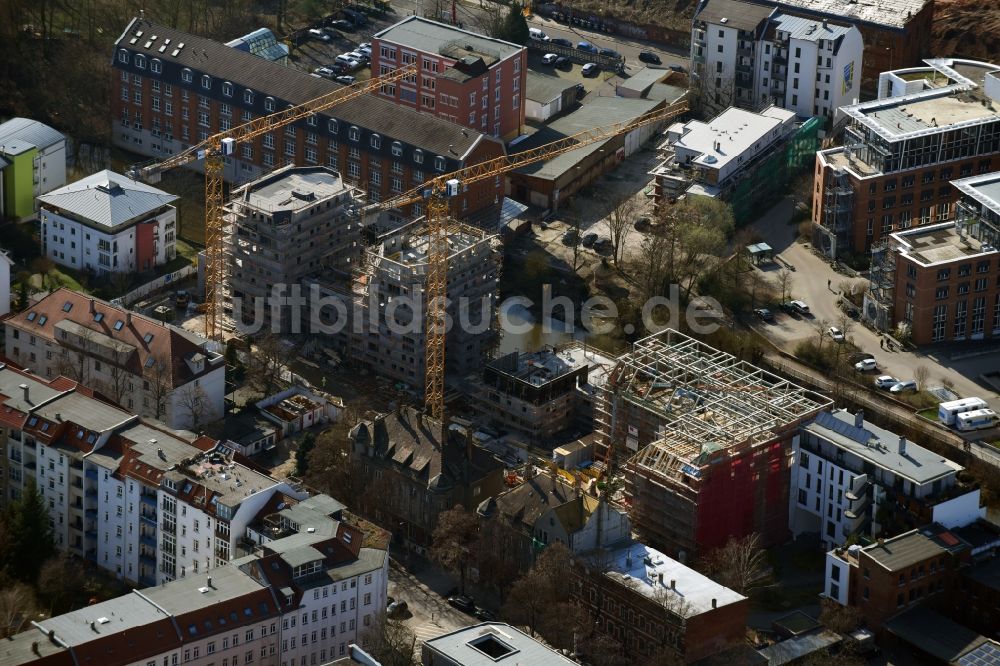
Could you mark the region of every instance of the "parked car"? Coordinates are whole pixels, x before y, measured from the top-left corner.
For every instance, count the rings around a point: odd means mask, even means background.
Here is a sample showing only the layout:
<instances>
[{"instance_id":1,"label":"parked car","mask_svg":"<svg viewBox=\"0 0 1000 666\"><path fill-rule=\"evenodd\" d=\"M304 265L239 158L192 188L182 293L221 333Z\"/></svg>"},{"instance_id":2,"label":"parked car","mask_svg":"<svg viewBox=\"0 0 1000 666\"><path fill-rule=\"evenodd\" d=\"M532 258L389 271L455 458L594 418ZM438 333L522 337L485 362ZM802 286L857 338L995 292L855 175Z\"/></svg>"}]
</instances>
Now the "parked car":
<instances>
[{"instance_id":1,"label":"parked car","mask_svg":"<svg viewBox=\"0 0 1000 666\"><path fill-rule=\"evenodd\" d=\"M561 70L567 71L572 69L572 63L567 57L561 56L555 60L554 67Z\"/></svg>"},{"instance_id":2,"label":"parked car","mask_svg":"<svg viewBox=\"0 0 1000 666\"><path fill-rule=\"evenodd\" d=\"M354 25L350 22L342 19L338 19L331 22L329 26L344 32L354 32Z\"/></svg>"},{"instance_id":3,"label":"parked car","mask_svg":"<svg viewBox=\"0 0 1000 666\"><path fill-rule=\"evenodd\" d=\"M649 217L641 217L636 219L634 223L634 228L638 231L643 231L648 230L651 226L651 221Z\"/></svg>"},{"instance_id":4,"label":"parked car","mask_svg":"<svg viewBox=\"0 0 1000 666\"><path fill-rule=\"evenodd\" d=\"M541 30L537 28L529 28L529 38L542 41L549 41L548 36Z\"/></svg>"},{"instance_id":5,"label":"parked car","mask_svg":"<svg viewBox=\"0 0 1000 666\"><path fill-rule=\"evenodd\" d=\"M595 54L599 52L598 48L589 42L585 41L581 41L576 44L576 49L582 51Z\"/></svg>"},{"instance_id":6,"label":"parked car","mask_svg":"<svg viewBox=\"0 0 1000 666\"><path fill-rule=\"evenodd\" d=\"M609 238L600 238L594 243L593 248L597 253L602 255L609 254L613 251L613 245Z\"/></svg>"},{"instance_id":7,"label":"parked car","mask_svg":"<svg viewBox=\"0 0 1000 666\"><path fill-rule=\"evenodd\" d=\"M638 59L642 62L649 64L662 64L662 61L659 56L654 53L650 51L641 51L639 54Z\"/></svg>"},{"instance_id":8,"label":"parked car","mask_svg":"<svg viewBox=\"0 0 1000 666\"><path fill-rule=\"evenodd\" d=\"M372 51L371 47L371 43L367 42L360 43L356 50L365 54L370 57Z\"/></svg>"},{"instance_id":9,"label":"parked car","mask_svg":"<svg viewBox=\"0 0 1000 666\"><path fill-rule=\"evenodd\" d=\"M331 78L335 75L335 71L327 67L320 67L315 69L313 73L324 77Z\"/></svg>"},{"instance_id":10,"label":"parked car","mask_svg":"<svg viewBox=\"0 0 1000 666\"><path fill-rule=\"evenodd\" d=\"M754 310L755 316L762 321L769 323L774 322L774 315L769 309L765 308L758 308Z\"/></svg>"},{"instance_id":11,"label":"parked car","mask_svg":"<svg viewBox=\"0 0 1000 666\"><path fill-rule=\"evenodd\" d=\"M353 85L356 81L356 77L349 75L340 75L335 78L335 81L344 85Z\"/></svg>"},{"instance_id":12,"label":"parked car","mask_svg":"<svg viewBox=\"0 0 1000 666\"><path fill-rule=\"evenodd\" d=\"M189 293L185 290L178 290L174 296L174 304L176 308L181 309L187 308L190 303L191 298Z\"/></svg>"},{"instance_id":13,"label":"parked car","mask_svg":"<svg viewBox=\"0 0 1000 666\"><path fill-rule=\"evenodd\" d=\"M904 381L900 381L888 389L893 393L916 392L918 388L917 383L913 380L908 380Z\"/></svg>"},{"instance_id":14,"label":"parked car","mask_svg":"<svg viewBox=\"0 0 1000 666\"><path fill-rule=\"evenodd\" d=\"M606 48L602 48L598 51L600 55L613 58L621 58L621 55L616 51L612 49Z\"/></svg>"},{"instance_id":15,"label":"parked car","mask_svg":"<svg viewBox=\"0 0 1000 666\"><path fill-rule=\"evenodd\" d=\"M350 70L357 69L360 65L359 61L352 58L345 54L340 54L335 59L336 63L340 64L344 67Z\"/></svg>"},{"instance_id":16,"label":"parked car","mask_svg":"<svg viewBox=\"0 0 1000 666\"><path fill-rule=\"evenodd\" d=\"M899 382L899 380L892 376L888 375L882 375L874 378L874 384L876 388L887 390Z\"/></svg>"},{"instance_id":17,"label":"parked car","mask_svg":"<svg viewBox=\"0 0 1000 666\"><path fill-rule=\"evenodd\" d=\"M565 232L562 238L562 242L566 245L572 246L578 244L580 240L578 232L574 229L572 229L566 232Z\"/></svg>"},{"instance_id":18,"label":"parked car","mask_svg":"<svg viewBox=\"0 0 1000 666\"><path fill-rule=\"evenodd\" d=\"M332 27L325 27L321 30L332 39L337 39L342 37L341 33Z\"/></svg>"},{"instance_id":19,"label":"parked car","mask_svg":"<svg viewBox=\"0 0 1000 666\"><path fill-rule=\"evenodd\" d=\"M582 99L587 93L586 89L583 85L578 83L575 87L576 99Z\"/></svg>"},{"instance_id":20,"label":"parked car","mask_svg":"<svg viewBox=\"0 0 1000 666\"><path fill-rule=\"evenodd\" d=\"M788 302L784 302L779 304L779 308L783 311L790 314L795 314L797 311L790 301Z\"/></svg>"},{"instance_id":21,"label":"parked car","mask_svg":"<svg viewBox=\"0 0 1000 666\"><path fill-rule=\"evenodd\" d=\"M353 51L346 53L347 56L363 64L369 62L370 58L363 53L356 51Z\"/></svg>"},{"instance_id":22,"label":"parked car","mask_svg":"<svg viewBox=\"0 0 1000 666\"><path fill-rule=\"evenodd\" d=\"M562 46L571 48L574 46L570 40L562 38L554 38L549 40L551 44L556 44Z\"/></svg>"},{"instance_id":23,"label":"parked car","mask_svg":"<svg viewBox=\"0 0 1000 666\"><path fill-rule=\"evenodd\" d=\"M387 615L395 617L396 616L402 615L408 610L407 602L403 600L398 600L389 604L386 611Z\"/></svg>"},{"instance_id":24,"label":"parked car","mask_svg":"<svg viewBox=\"0 0 1000 666\"><path fill-rule=\"evenodd\" d=\"M546 65L553 65L559 58L558 54L551 53L547 53L542 58L542 63Z\"/></svg>"},{"instance_id":25,"label":"parked car","mask_svg":"<svg viewBox=\"0 0 1000 666\"><path fill-rule=\"evenodd\" d=\"M873 359L866 359L855 363L854 367L856 371L861 372L866 372L878 370L876 361Z\"/></svg>"},{"instance_id":26,"label":"parked car","mask_svg":"<svg viewBox=\"0 0 1000 666\"><path fill-rule=\"evenodd\" d=\"M309 29L308 33L310 37L326 42L330 42L331 38L328 34L323 31L319 29Z\"/></svg>"},{"instance_id":27,"label":"parked car","mask_svg":"<svg viewBox=\"0 0 1000 666\"><path fill-rule=\"evenodd\" d=\"M592 247L598 239L598 235L595 233L588 233L582 236L581 245L584 247Z\"/></svg>"},{"instance_id":28,"label":"parked car","mask_svg":"<svg viewBox=\"0 0 1000 666\"><path fill-rule=\"evenodd\" d=\"M832 339L836 342L841 343L845 342L845 336L842 330L835 326L828 327L828 333Z\"/></svg>"},{"instance_id":29,"label":"parked car","mask_svg":"<svg viewBox=\"0 0 1000 666\"><path fill-rule=\"evenodd\" d=\"M474 614L476 610L473 598L466 595L450 596L447 601L453 607L469 614Z\"/></svg>"},{"instance_id":30,"label":"parked car","mask_svg":"<svg viewBox=\"0 0 1000 666\"><path fill-rule=\"evenodd\" d=\"M686 71L684 67L682 65L678 64L672 64L668 66L669 69L676 72L683 73Z\"/></svg>"},{"instance_id":31,"label":"parked car","mask_svg":"<svg viewBox=\"0 0 1000 666\"><path fill-rule=\"evenodd\" d=\"M599 65L595 63L587 63L582 67L581 73L585 76L595 76L599 73L600 69Z\"/></svg>"},{"instance_id":32,"label":"parked car","mask_svg":"<svg viewBox=\"0 0 1000 666\"><path fill-rule=\"evenodd\" d=\"M493 613L483 608L477 608L474 614L476 618L482 621L486 622L495 620L495 617Z\"/></svg>"},{"instance_id":33,"label":"parked car","mask_svg":"<svg viewBox=\"0 0 1000 666\"><path fill-rule=\"evenodd\" d=\"M801 315L806 315L810 313L809 306L804 302L800 300L791 300L790 304L794 311Z\"/></svg>"}]
</instances>

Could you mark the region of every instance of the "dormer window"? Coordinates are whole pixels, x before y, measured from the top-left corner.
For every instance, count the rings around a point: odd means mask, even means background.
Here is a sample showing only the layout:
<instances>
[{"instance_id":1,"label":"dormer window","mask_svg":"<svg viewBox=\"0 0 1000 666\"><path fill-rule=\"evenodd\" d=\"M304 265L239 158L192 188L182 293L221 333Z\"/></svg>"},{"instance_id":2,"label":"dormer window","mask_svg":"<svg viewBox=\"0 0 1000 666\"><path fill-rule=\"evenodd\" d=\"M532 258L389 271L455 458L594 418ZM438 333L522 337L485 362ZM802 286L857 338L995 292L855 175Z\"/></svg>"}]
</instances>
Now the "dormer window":
<instances>
[{"instance_id":1,"label":"dormer window","mask_svg":"<svg viewBox=\"0 0 1000 666\"><path fill-rule=\"evenodd\" d=\"M207 75L202 75L201 80L201 87L207 90L211 89L211 77Z\"/></svg>"},{"instance_id":2,"label":"dormer window","mask_svg":"<svg viewBox=\"0 0 1000 666\"><path fill-rule=\"evenodd\" d=\"M421 164L423 163L423 151L419 149L414 150L414 162Z\"/></svg>"},{"instance_id":3,"label":"dormer window","mask_svg":"<svg viewBox=\"0 0 1000 666\"><path fill-rule=\"evenodd\" d=\"M229 82L225 82L222 87L222 91L225 96L231 97L233 93L233 84Z\"/></svg>"},{"instance_id":4,"label":"dormer window","mask_svg":"<svg viewBox=\"0 0 1000 666\"><path fill-rule=\"evenodd\" d=\"M435 159L435 167L437 171L442 172L445 170L446 162L444 157L438 156Z\"/></svg>"},{"instance_id":5,"label":"dormer window","mask_svg":"<svg viewBox=\"0 0 1000 666\"><path fill-rule=\"evenodd\" d=\"M254 99L254 92L248 89L244 91L243 97L245 104L252 104Z\"/></svg>"},{"instance_id":6,"label":"dormer window","mask_svg":"<svg viewBox=\"0 0 1000 666\"><path fill-rule=\"evenodd\" d=\"M193 79L192 71L188 68L184 68L181 75L183 81L187 83L191 83Z\"/></svg>"},{"instance_id":7,"label":"dormer window","mask_svg":"<svg viewBox=\"0 0 1000 666\"><path fill-rule=\"evenodd\" d=\"M136 54L134 63L137 68L141 69L145 69L145 56Z\"/></svg>"},{"instance_id":8,"label":"dormer window","mask_svg":"<svg viewBox=\"0 0 1000 666\"><path fill-rule=\"evenodd\" d=\"M121 331L124 326L124 322L121 320L117 320L114 325L113 327L115 331Z\"/></svg>"},{"instance_id":9,"label":"dormer window","mask_svg":"<svg viewBox=\"0 0 1000 666\"><path fill-rule=\"evenodd\" d=\"M381 145L381 137L377 134L373 134L370 139L371 147L375 149L379 149Z\"/></svg>"},{"instance_id":10,"label":"dormer window","mask_svg":"<svg viewBox=\"0 0 1000 666\"><path fill-rule=\"evenodd\" d=\"M265 109L268 111L274 111L275 107L275 101L273 97L267 97L265 100Z\"/></svg>"},{"instance_id":11,"label":"dormer window","mask_svg":"<svg viewBox=\"0 0 1000 666\"><path fill-rule=\"evenodd\" d=\"M159 59L155 58L150 61L150 68L151 72L158 74L162 73L162 63Z\"/></svg>"},{"instance_id":12,"label":"dormer window","mask_svg":"<svg viewBox=\"0 0 1000 666\"><path fill-rule=\"evenodd\" d=\"M360 137L360 131L358 127L352 126L349 130L349 139L353 141L358 141Z\"/></svg>"},{"instance_id":13,"label":"dormer window","mask_svg":"<svg viewBox=\"0 0 1000 666\"><path fill-rule=\"evenodd\" d=\"M339 128L338 121L335 119L330 119L328 122L328 129L329 133L334 134L338 134Z\"/></svg>"},{"instance_id":14,"label":"dormer window","mask_svg":"<svg viewBox=\"0 0 1000 666\"><path fill-rule=\"evenodd\" d=\"M129 60L129 52L123 49L118 51L118 59L120 63L128 64Z\"/></svg>"}]
</instances>

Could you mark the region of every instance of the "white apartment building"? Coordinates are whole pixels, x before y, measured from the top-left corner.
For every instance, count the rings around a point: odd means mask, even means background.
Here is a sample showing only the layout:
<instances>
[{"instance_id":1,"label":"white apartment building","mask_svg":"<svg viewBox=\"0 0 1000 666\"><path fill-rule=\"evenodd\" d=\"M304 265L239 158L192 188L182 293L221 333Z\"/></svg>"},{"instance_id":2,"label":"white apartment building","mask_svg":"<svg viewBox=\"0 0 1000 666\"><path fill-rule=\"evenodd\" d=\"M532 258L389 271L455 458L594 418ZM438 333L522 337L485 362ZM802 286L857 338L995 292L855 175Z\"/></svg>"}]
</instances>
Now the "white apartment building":
<instances>
[{"instance_id":1,"label":"white apartment building","mask_svg":"<svg viewBox=\"0 0 1000 666\"><path fill-rule=\"evenodd\" d=\"M283 537L253 547L252 552L207 574L180 579L39 622L0 645L0 663L11 666L33 663L88 663L97 654L104 666L146 665L314 666L345 656L385 607L388 578L388 556L385 548L362 546L368 535L344 518L342 506L322 494L290 507L310 516L310 525L301 531L289 529Z\"/></svg>"},{"instance_id":2,"label":"white apartment building","mask_svg":"<svg viewBox=\"0 0 1000 666\"><path fill-rule=\"evenodd\" d=\"M162 421L172 428L188 429L217 420L223 413L225 385L225 365L223 357L210 349L209 341L195 334L68 289L63 288L49 294L30 307L5 321L6 353L9 359L41 376L51 379L61 375L87 386L91 386L129 411Z\"/></svg>"},{"instance_id":3,"label":"white apartment building","mask_svg":"<svg viewBox=\"0 0 1000 666\"><path fill-rule=\"evenodd\" d=\"M733 0L708 0L695 15L692 34L691 71L705 107L720 110L728 106L756 109L770 103L793 111L800 117L820 116L833 120L837 107L857 102L860 92L861 70L864 47L861 33L856 26L799 16L775 8Z\"/></svg>"},{"instance_id":4,"label":"white apartment building","mask_svg":"<svg viewBox=\"0 0 1000 666\"><path fill-rule=\"evenodd\" d=\"M980 491L960 484L956 475L963 467L901 437L865 421L863 411L853 415L843 410L820 413L794 437L789 500L789 527L795 536L804 533L817 533L827 550L844 545L851 535L876 537L888 528L899 528L903 521L918 525L934 522L949 528L964 526L985 515L985 508L980 507Z\"/></svg>"},{"instance_id":5,"label":"white apartment building","mask_svg":"<svg viewBox=\"0 0 1000 666\"><path fill-rule=\"evenodd\" d=\"M88 270L102 276L117 272L144 272L170 261L176 257L176 209L172 204L178 197L109 170L104 170L41 196L41 229L42 253L57 263L71 268Z\"/></svg>"}]
</instances>

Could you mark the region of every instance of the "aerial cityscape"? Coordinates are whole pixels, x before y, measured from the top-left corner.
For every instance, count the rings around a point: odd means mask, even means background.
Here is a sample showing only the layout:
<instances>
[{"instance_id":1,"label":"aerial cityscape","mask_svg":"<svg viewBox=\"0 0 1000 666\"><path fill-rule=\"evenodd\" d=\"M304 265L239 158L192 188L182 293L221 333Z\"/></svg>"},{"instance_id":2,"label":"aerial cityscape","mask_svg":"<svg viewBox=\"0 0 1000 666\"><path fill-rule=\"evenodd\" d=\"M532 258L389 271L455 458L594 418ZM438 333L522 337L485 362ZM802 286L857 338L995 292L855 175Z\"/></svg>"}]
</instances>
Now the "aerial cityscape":
<instances>
[{"instance_id":1,"label":"aerial cityscape","mask_svg":"<svg viewBox=\"0 0 1000 666\"><path fill-rule=\"evenodd\" d=\"M987 0L260 0L51 3L0 0L0 510L0 666L573 666L1000 666L1000 6Z\"/></svg>"}]
</instances>

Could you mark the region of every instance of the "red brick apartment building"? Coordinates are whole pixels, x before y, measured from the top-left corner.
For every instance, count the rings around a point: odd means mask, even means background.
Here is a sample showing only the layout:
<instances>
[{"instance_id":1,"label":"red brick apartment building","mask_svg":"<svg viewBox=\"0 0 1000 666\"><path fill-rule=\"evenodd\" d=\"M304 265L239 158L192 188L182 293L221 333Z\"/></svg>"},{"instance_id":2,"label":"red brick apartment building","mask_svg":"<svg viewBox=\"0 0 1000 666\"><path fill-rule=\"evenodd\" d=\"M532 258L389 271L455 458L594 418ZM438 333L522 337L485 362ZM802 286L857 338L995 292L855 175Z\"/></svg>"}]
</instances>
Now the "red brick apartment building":
<instances>
[{"instance_id":1,"label":"red brick apartment building","mask_svg":"<svg viewBox=\"0 0 1000 666\"><path fill-rule=\"evenodd\" d=\"M419 73L382 88L381 95L403 106L432 114L482 133L509 140L521 134L525 121L527 50L522 46L415 16L411 16L372 36L372 73L384 74L404 65L417 65Z\"/></svg>"},{"instance_id":2,"label":"red brick apartment building","mask_svg":"<svg viewBox=\"0 0 1000 666\"><path fill-rule=\"evenodd\" d=\"M1000 171L955 181L951 184L958 195L954 221L893 233L886 242L873 249L869 289L865 296L864 316L882 330L892 330L901 322L909 326L912 341L917 344L1000 338L1000 183Z\"/></svg>"},{"instance_id":3,"label":"red brick apartment building","mask_svg":"<svg viewBox=\"0 0 1000 666\"><path fill-rule=\"evenodd\" d=\"M948 182L1000 168L1000 76L995 65L976 61L949 59L926 60L929 66L886 72L879 78L879 99L842 108L849 122L844 131L843 147L817 152L813 197L814 243L831 258L866 253L894 231L950 220L957 193Z\"/></svg>"},{"instance_id":4,"label":"red brick apartment building","mask_svg":"<svg viewBox=\"0 0 1000 666\"><path fill-rule=\"evenodd\" d=\"M118 89L112 104L113 142L121 148L157 159L181 152L214 133L338 90L339 84L214 41L135 17L116 43L112 64L113 89ZM243 183L283 165L324 165L336 170L349 182L364 189L373 202L421 184L435 175L504 155L504 145L498 140L441 118L402 107L374 93L346 102L300 122L236 147L234 155L226 158L225 177L228 182ZM458 194L454 210L468 216L497 204L503 195L500 179L483 181ZM411 212L422 213L419 203Z\"/></svg>"}]
</instances>

